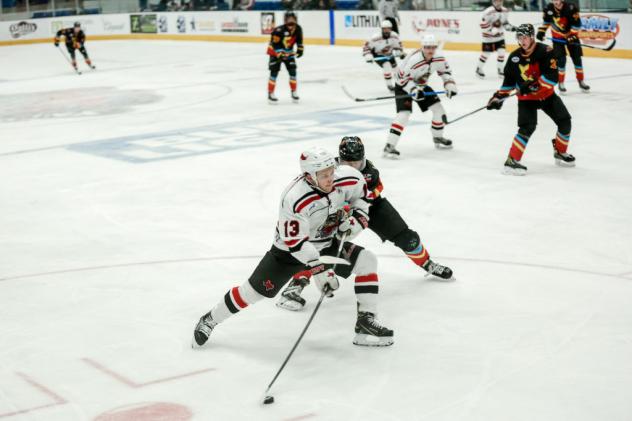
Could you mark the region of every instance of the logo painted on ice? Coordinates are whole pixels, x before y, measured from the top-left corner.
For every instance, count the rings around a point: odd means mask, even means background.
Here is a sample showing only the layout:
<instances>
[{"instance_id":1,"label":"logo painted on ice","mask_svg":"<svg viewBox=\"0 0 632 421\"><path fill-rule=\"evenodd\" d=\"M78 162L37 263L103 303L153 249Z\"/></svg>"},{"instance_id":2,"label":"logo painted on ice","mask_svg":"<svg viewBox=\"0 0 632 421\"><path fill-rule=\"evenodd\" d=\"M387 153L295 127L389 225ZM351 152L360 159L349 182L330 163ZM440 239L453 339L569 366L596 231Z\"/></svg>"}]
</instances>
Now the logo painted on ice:
<instances>
[{"instance_id":1,"label":"logo painted on ice","mask_svg":"<svg viewBox=\"0 0 632 421\"><path fill-rule=\"evenodd\" d=\"M368 116L338 111L299 113L289 122L285 116L274 118L267 117L234 123L225 123L108 139L70 145L68 149L74 151L132 163L145 163L184 158L208 154L221 153L245 149L258 148L279 144L295 142L341 136L351 133L362 133L374 130L381 130L389 126L391 122L390 118Z\"/></svg>"},{"instance_id":2,"label":"logo painted on ice","mask_svg":"<svg viewBox=\"0 0 632 421\"><path fill-rule=\"evenodd\" d=\"M37 24L25 21L21 21L21 22L13 24L9 27L10 35L11 33L12 38L16 39L35 32L37 29Z\"/></svg>"},{"instance_id":3,"label":"logo painted on ice","mask_svg":"<svg viewBox=\"0 0 632 421\"><path fill-rule=\"evenodd\" d=\"M380 20L378 15L345 15L344 19L345 27L350 28L380 28Z\"/></svg>"},{"instance_id":4,"label":"logo painted on ice","mask_svg":"<svg viewBox=\"0 0 632 421\"><path fill-rule=\"evenodd\" d=\"M581 16L581 28L578 35L584 43L592 45L602 45L608 43L617 37L620 31L620 27L618 22L619 18L609 17L605 15L593 14L588 14Z\"/></svg>"}]
</instances>

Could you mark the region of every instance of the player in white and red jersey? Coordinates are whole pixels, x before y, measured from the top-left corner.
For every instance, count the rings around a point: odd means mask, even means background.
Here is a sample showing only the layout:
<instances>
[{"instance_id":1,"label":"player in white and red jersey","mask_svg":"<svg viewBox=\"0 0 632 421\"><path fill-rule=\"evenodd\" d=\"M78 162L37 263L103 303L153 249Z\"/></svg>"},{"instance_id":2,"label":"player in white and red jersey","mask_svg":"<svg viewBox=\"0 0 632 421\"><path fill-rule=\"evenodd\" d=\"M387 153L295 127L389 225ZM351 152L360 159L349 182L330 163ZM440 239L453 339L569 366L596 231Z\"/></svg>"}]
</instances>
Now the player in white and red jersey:
<instances>
[{"instance_id":1,"label":"player in white and red jersey","mask_svg":"<svg viewBox=\"0 0 632 421\"><path fill-rule=\"evenodd\" d=\"M391 126L384 152L384 158L399 158L400 152L395 148L410 117L413 101L417 103L422 112L432 111L431 133L436 147L446 149L452 148L452 141L443 137L443 130L447 120L444 109L439 98L433 89L427 85L429 77L435 72L442 78L447 97L451 98L457 94L457 88L450 68L445 58L436 54L438 43L433 34L425 34L422 40L422 48L409 55L404 62L400 65L397 73L395 91L397 115Z\"/></svg>"},{"instance_id":2,"label":"player in white and red jersey","mask_svg":"<svg viewBox=\"0 0 632 421\"><path fill-rule=\"evenodd\" d=\"M347 166L337 167L334 156L321 148L313 148L301 154L300 163L302 174L289 185L282 194L274 242L246 282L229 290L213 309L201 317L195 328L193 347L204 345L215 326L235 314L266 297L271 298L277 294L296 272L309 270L317 287L329 295L340 286L337 276L347 277L355 273L355 291L358 305L354 344L368 346L385 346L393 344L393 331L382 326L376 321L378 287L377 258L373 253L353 243L345 241L355 238L368 224L367 186L362 175L358 170ZM342 232L346 234L341 257L350 262L350 265L338 265L334 270L320 260L322 256L336 256Z\"/></svg>"},{"instance_id":3,"label":"player in white and red jersey","mask_svg":"<svg viewBox=\"0 0 632 421\"><path fill-rule=\"evenodd\" d=\"M503 6L503 0L492 0L492 5L483 11L482 18L480 25L482 32L482 52L475 73L480 78L485 78L483 68L488 58L493 52L497 52L497 69L499 76L503 77L504 64L506 48L504 34L504 30L513 31L517 29L508 22L508 9Z\"/></svg>"},{"instance_id":4,"label":"player in white and red jersey","mask_svg":"<svg viewBox=\"0 0 632 421\"><path fill-rule=\"evenodd\" d=\"M363 48L363 55L367 63L374 62L382 68L383 74L387 87L391 91L395 90L392 81L392 72L397 68L397 64L395 57L402 59L406 57L398 34L392 30L392 23L385 19L381 24L381 32L374 35L366 42Z\"/></svg>"}]
</instances>

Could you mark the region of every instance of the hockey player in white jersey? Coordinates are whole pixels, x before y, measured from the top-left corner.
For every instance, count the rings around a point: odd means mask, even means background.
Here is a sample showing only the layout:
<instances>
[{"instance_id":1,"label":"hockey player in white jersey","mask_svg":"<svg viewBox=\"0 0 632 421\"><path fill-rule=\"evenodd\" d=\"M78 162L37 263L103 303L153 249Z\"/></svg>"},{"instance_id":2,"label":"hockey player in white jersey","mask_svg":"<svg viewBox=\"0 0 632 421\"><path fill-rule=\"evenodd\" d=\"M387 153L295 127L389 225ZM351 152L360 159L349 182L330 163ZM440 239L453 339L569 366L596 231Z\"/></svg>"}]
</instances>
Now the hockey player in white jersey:
<instances>
[{"instance_id":1,"label":"hockey player in white jersey","mask_svg":"<svg viewBox=\"0 0 632 421\"><path fill-rule=\"evenodd\" d=\"M395 91L397 116L391 125L384 152L384 157L395 159L399 157L400 153L396 148L398 142L412 112L413 101L417 103L423 113L430 109L432 113L431 134L436 148L443 149L452 149L452 141L443 137L443 131L447 120L444 109L438 96L432 88L427 85L429 77L435 72L442 78L447 97L451 98L457 94L457 88L449 66L445 58L436 54L438 42L433 34L425 34L422 40L422 48L409 55L399 67L396 77Z\"/></svg>"},{"instance_id":2,"label":"hockey player in white jersey","mask_svg":"<svg viewBox=\"0 0 632 421\"><path fill-rule=\"evenodd\" d=\"M504 30L513 31L517 29L508 22L508 9L503 6L503 0L492 0L492 5L483 11L481 24L480 25L482 32L482 51L475 73L481 79L485 77L483 70L484 65L492 53L496 51L497 57L497 71L499 76L503 77L504 63L506 50L504 34Z\"/></svg>"},{"instance_id":3,"label":"hockey player in white jersey","mask_svg":"<svg viewBox=\"0 0 632 421\"><path fill-rule=\"evenodd\" d=\"M394 88L392 81L393 73L397 69L397 64L395 57L402 59L406 57L398 34L392 30L392 25L390 21L385 20L381 22L381 32L374 35L366 42L363 48L363 56L368 64L374 62L382 68L384 79L389 90L393 92Z\"/></svg>"},{"instance_id":4,"label":"hockey player in white jersey","mask_svg":"<svg viewBox=\"0 0 632 421\"><path fill-rule=\"evenodd\" d=\"M212 331L218 324L264 298L273 298L296 272L309 270L316 286L329 295L339 287L338 276L347 277L355 273L355 290L357 301L357 317L354 344L368 346L387 346L393 344L393 331L384 327L376 320L378 289L377 258L373 253L351 242L344 242L341 257L350 262L350 265L338 265L334 270L320 260L322 256L336 256L341 234L346 233L346 240L351 240L368 225L368 213L367 188L362 173L348 166L337 167L334 156L321 148L312 148L302 153L300 159L302 175L293 180L282 194L274 242L246 282L229 290L213 309L201 317L194 330L193 348L206 344Z\"/></svg>"}]
</instances>

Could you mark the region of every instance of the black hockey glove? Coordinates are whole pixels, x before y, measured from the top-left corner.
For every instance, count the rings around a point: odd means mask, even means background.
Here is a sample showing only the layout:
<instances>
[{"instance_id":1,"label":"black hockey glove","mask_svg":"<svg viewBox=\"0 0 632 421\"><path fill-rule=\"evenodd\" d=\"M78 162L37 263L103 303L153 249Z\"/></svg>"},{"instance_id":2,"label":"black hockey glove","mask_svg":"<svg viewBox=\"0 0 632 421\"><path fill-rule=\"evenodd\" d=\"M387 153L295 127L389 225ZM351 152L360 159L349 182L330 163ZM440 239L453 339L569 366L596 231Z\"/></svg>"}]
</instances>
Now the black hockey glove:
<instances>
[{"instance_id":1,"label":"black hockey glove","mask_svg":"<svg viewBox=\"0 0 632 421\"><path fill-rule=\"evenodd\" d=\"M569 45L574 44L579 44L580 42L578 37L574 34L567 36L566 40Z\"/></svg>"},{"instance_id":2,"label":"black hockey glove","mask_svg":"<svg viewBox=\"0 0 632 421\"><path fill-rule=\"evenodd\" d=\"M513 25L509 25L507 29L507 30L511 32L515 32L517 29L517 27Z\"/></svg>"},{"instance_id":3,"label":"black hockey glove","mask_svg":"<svg viewBox=\"0 0 632 421\"><path fill-rule=\"evenodd\" d=\"M545 36L545 30L539 30L536 36L537 40L542 41L544 40Z\"/></svg>"},{"instance_id":4,"label":"black hockey glove","mask_svg":"<svg viewBox=\"0 0 632 421\"><path fill-rule=\"evenodd\" d=\"M59 45L59 41L57 40L56 39L54 43L55 47L58 47Z\"/></svg>"},{"instance_id":5,"label":"black hockey glove","mask_svg":"<svg viewBox=\"0 0 632 421\"><path fill-rule=\"evenodd\" d=\"M297 58L301 58L302 57L304 52L303 47L298 47L297 50Z\"/></svg>"},{"instance_id":6,"label":"black hockey glove","mask_svg":"<svg viewBox=\"0 0 632 421\"><path fill-rule=\"evenodd\" d=\"M540 88L540 85L538 81L535 81L531 79L529 79L518 85L520 86L519 87L519 91L521 95L527 95L531 93L537 92Z\"/></svg>"},{"instance_id":7,"label":"black hockey glove","mask_svg":"<svg viewBox=\"0 0 632 421\"><path fill-rule=\"evenodd\" d=\"M502 107L504 101L505 95L502 95L497 92L489 99L486 109L489 110L500 110Z\"/></svg>"}]
</instances>

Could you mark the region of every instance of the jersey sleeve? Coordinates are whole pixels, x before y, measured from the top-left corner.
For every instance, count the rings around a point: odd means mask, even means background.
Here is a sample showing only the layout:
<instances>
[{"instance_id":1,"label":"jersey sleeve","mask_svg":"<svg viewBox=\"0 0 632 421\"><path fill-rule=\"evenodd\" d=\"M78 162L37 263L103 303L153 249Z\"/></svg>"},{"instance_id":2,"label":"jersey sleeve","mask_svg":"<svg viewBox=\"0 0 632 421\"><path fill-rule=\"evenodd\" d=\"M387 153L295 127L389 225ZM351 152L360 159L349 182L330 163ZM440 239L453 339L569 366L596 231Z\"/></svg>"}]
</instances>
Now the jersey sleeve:
<instances>
[{"instance_id":1,"label":"jersey sleeve","mask_svg":"<svg viewBox=\"0 0 632 421\"><path fill-rule=\"evenodd\" d=\"M569 27L570 34L576 36L581 28L581 22L579 8L574 3L569 3L569 12L570 16L569 19L569 23L570 29Z\"/></svg>"},{"instance_id":2,"label":"jersey sleeve","mask_svg":"<svg viewBox=\"0 0 632 421\"><path fill-rule=\"evenodd\" d=\"M82 45L85 43L86 37L84 32L82 31L80 31L77 37L77 42Z\"/></svg>"},{"instance_id":3,"label":"jersey sleeve","mask_svg":"<svg viewBox=\"0 0 632 421\"><path fill-rule=\"evenodd\" d=\"M277 50L282 49L282 42L283 36L279 28L275 28L271 35L271 36L267 51L267 54L273 57L277 57L278 55Z\"/></svg>"},{"instance_id":4,"label":"jersey sleeve","mask_svg":"<svg viewBox=\"0 0 632 421\"><path fill-rule=\"evenodd\" d=\"M303 34L302 27L298 25L297 24L296 33L297 52L302 54L304 50L303 39Z\"/></svg>"},{"instance_id":5,"label":"jersey sleeve","mask_svg":"<svg viewBox=\"0 0 632 421\"><path fill-rule=\"evenodd\" d=\"M283 200L278 222L277 229L280 239L288 248L291 255L304 264L308 264L319 259L320 254L313 244L309 242L309 233L310 231L309 218L304 214L305 210L301 210L297 211L293 209L294 203L290 203L287 199Z\"/></svg>"},{"instance_id":6,"label":"jersey sleeve","mask_svg":"<svg viewBox=\"0 0 632 421\"><path fill-rule=\"evenodd\" d=\"M372 38L368 40L367 40L364 45L363 48L363 57L373 57L373 53Z\"/></svg>"},{"instance_id":7,"label":"jersey sleeve","mask_svg":"<svg viewBox=\"0 0 632 421\"><path fill-rule=\"evenodd\" d=\"M455 82L453 78L451 69L447 61L448 60L443 59L443 61L438 61L437 73L442 79L444 83L444 86L451 83L451 84L455 84Z\"/></svg>"},{"instance_id":8,"label":"jersey sleeve","mask_svg":"<svg viewBox=\"0 0 632 421\"><path fill-rule=\"evenodd\" d=\"M543 37L547 30L553 22L552 14L549 14L550 10L548 7L544 9L543 14L543 21L542 25L538 28L538 35L542 34Z\"/></svg>"},{"instance_id":9,"label":"jersey sleeve","mask_svg":"<svg viewBox=\"0 0 632 421\"><path fill-rule=\"evenodd\" d=\"M514 70L513 68L514 64L512 60L513 56L511 54L509 58L506 62L504 70L504 75L502 85L496 93L497 96L504 97L508 96L516 87L518 81L516 80Z\"/></svg>"},{"instance_id":10,"label":"jersey sleeve","mask_svg":"<svg viewBox=\"0 0 632 421\"><path fill-rule=\"evenodd\" d=\"M547 46L546 45L546 49L539 62L540 75L538 81L542 89L546 89L553 90L555 85L558 83L558 74L557 61L555 56L551 47Z\"/></svg>"}]
</instances>

